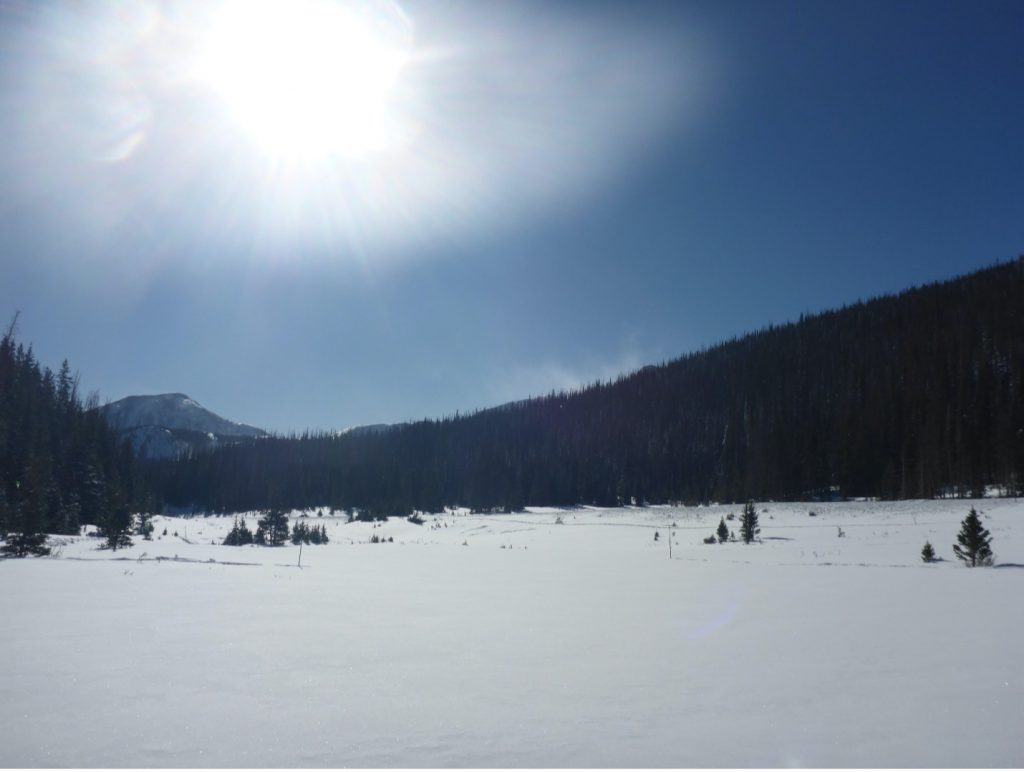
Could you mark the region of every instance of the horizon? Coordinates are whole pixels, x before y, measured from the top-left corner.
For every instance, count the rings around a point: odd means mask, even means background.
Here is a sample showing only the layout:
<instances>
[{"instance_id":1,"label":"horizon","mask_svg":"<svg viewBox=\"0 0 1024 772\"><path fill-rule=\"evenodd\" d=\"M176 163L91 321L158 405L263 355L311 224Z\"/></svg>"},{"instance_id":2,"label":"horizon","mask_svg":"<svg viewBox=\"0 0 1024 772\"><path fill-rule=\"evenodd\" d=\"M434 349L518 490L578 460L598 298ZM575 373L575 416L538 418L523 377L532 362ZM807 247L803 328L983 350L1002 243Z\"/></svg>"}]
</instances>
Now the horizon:
<instances>
[{"instance_id":1,"label":"horizon","mask_svg":"<svg viewBox=\"0 0 1024 772\"><path fill-rule=\"evenodd\" d=\"M702 352L717 349L769 329L796 325L811 319L843 311L853 306L897 297L910 292L953 281L1024 260L1023 255L997 262L954 277L918 283L901 289L865 298L860 298L838 306L821 310L779 323L768 323L703 347L685 352L671 358L642 364L632 369L601 379L562 389L555 389L545 393L530 394L501 403L478 407L468 410L457 409L449 414L411 418L393 423L355 424L343 427L308 426L303 429L283 432L256 426L271 437L288 439L306 433L331 435L362 428L380 426L399 426L414 423L448 420L457 416L468 417L478 413L552 396L569 395L580 389L585 389L595 385L609 385L628 378L650 367L666 366ZM182 392L166 392L156 394L126 395L117 399L101 400L100 406L137 398L175 396L187 399L220 417L239 424L252 425L243 420L237 420L211 409L195 398Z\"/></svg>"},{"instance_id":2,"label":"horizon","mask_svg":"<svg viewBox=\"0 0 1024 772\"><path fill-rule=\"evenodd\" d=\"M251 49L280 19L230 3L119 7L98 0L70 8L12 4L0 8L0 171L0 225L5 233L0 308L20 311L21 336L51 368L65 358L104 402L140 394L183 393L223 417L279 434L416 420L468 412L607 380L767 327L1013 260L1024 251L1024 151L1013 130L1024 120L1024 57L1017 39L1024 8L1013 2L862 4L853 7L791 2L765 7L751 3L533 4L363 3L387 35L385 48L357 37L393 110L357 83L324 81L324 67L352 69L352 62L310 60L320 69L297 75L284 66L300 56L284 47L279 69L226 67ZM312 103L290 101L283 120L250 93L254 72L281 100L313 93ZM343 147L300 124L303 109L327 126L345 126ZM346 115L324 111L330 89L347 89Z\"/></svg>"}]
</instances>

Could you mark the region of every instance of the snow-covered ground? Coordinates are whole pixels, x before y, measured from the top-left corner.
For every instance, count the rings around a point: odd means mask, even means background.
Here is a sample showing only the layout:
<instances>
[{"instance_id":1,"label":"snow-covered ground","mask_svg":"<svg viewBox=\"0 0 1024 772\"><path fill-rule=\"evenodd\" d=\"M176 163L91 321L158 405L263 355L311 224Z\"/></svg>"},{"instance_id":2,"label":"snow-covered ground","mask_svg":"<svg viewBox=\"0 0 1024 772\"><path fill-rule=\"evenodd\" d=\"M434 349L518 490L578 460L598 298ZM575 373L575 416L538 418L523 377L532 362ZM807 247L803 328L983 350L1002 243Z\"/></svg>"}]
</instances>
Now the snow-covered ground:
<instances>
[{"instance_id":1,"label":"snow-covered ground","mask_svg":"<svg viewBox=\"0 0 1024 772\"><path fill-rule=\"evenodd\" d=\"M96 538L66 539L53 558L0 561L0 658L0 766L258 767L615 766L1024 766L1024 500L884 502L761 505L761 544L702 544L726 513L740 514L741 507L543 510L504 516L430 515L422 527L395 518L380 526L323 516L332 544L299 548L219 547L232 518L156 519L158 538L115 553L99 550ZM954 560L951 548L961 520L973 504L992 533L997 567L969 570ZM945 562L925 565L918 555L927 538ZM374 533L395 542L370 545Z\"/></svg>"}]
</instances>

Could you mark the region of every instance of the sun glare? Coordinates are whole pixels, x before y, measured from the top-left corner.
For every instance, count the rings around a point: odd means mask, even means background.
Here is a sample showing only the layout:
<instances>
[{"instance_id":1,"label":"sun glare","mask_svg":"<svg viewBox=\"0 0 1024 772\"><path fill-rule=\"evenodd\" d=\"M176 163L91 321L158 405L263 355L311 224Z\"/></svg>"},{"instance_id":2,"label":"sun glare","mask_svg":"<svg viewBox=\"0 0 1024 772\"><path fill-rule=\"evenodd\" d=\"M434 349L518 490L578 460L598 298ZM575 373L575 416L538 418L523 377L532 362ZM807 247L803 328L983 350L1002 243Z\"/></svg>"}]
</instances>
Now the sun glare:
<instances>
[{"instance_id":1,"label":"sun glare","mask_svg":"<svg viewBox=\"0 0 1024 772\"><path fill-rule=\"evenodd\" d=\"M201 64L201 74L225 100L233 117L268 154L279 158L313 160L330 156L359 158L387 148L397 141L396 117L390 104L393 91L410 51L408 23L397 7L378 2L357 4L322 0L227 0L214 18Z\"/></svg>"}]
</instances>

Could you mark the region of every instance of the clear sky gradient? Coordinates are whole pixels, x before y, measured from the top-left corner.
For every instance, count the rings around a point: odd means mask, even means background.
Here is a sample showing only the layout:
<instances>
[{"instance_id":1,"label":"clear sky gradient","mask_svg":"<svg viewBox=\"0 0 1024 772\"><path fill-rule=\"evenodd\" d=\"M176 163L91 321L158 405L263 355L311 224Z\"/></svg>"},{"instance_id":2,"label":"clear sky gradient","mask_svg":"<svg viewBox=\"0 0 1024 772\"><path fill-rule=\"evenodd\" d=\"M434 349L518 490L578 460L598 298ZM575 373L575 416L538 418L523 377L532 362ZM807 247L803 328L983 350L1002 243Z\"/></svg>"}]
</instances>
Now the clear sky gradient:
<instances>
[{"instance_id":1,"label":"clear sky gradient","mask_svg":"<svg viewBox=\"0 0 1024 772\"><path fill-rule=\"evenodd\" d=\"M87 388L113 400L130 394L180 391L225 417L283 431L438 417L602 379L810 312L974 270L1024 253L1024 8L1021 2L717 2L389 3L410 55L388 99L401 106L401 140L370 156L282 159L259 147L194 66L209 12L190 6L139 3L131 13L103 1L70 6L0 2L0 313L21 309L20 334L51 367L68 357Z\"/></svg>"}]
</instances>

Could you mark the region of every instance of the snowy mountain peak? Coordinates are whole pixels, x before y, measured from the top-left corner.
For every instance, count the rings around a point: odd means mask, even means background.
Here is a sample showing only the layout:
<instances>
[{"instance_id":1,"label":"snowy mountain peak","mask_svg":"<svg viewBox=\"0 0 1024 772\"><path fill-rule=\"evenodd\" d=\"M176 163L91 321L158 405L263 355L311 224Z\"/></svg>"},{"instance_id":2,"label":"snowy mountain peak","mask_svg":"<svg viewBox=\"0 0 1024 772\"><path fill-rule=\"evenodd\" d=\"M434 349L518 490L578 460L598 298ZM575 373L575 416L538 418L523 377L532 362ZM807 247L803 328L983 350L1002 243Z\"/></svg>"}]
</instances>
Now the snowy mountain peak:
<instances>
[{"instance_id":1,"label":"snowy mountain peak","mask_svg":"<svg viewBox=\"0 0 1024 772\"><path fill-rule=\"evenodd\" d=\"M264 437L268 434L260 428L231 421L214 413L183 393L129 396L98 408L109 424L131 438L134 445L141 455L151 457L172 457L187 449L212 445L231 438Z\"/></svg>"}]
</instances>

